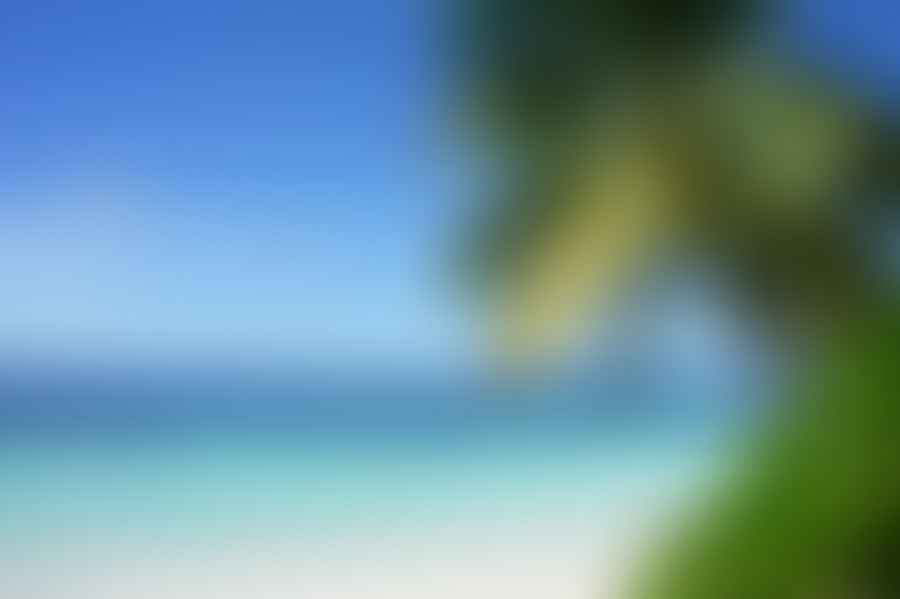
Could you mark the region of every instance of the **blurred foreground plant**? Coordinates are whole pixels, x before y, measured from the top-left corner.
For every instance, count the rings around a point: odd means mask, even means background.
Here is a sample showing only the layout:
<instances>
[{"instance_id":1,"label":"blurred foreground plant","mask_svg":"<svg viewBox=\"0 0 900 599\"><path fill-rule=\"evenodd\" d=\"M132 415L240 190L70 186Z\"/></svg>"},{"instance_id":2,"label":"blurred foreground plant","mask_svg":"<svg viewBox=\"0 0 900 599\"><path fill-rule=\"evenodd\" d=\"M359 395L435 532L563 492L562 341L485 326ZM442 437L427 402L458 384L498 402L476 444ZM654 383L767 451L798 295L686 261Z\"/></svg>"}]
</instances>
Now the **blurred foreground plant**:
<instances>
[{"instance_id":1,"label":"blurred foreground plant","mask_svg":"<svg viewBox=\"0 0 900 599\"><path fill-rule=\"evenodd\" d=\"M493 0L472 5L468 35L473 96L469 109L507 170L509 191L467 249L466 269L484 292L506 363L524 369L550 360L584 333L592 317L611 318L641 277L669 252L685 247L710 253L733 268L771 332L805 350L807 371L798 372L778 416L704 515L674 537L668 551L650 561L632 596L642 599L900 598L900 311L890 278L867 265L856 238L860 223L879 215L895 201L900 174L899 137L890 121L824 73L787 57L772 35L770 6L748 0Z\"/></svg>"}]
</instances>

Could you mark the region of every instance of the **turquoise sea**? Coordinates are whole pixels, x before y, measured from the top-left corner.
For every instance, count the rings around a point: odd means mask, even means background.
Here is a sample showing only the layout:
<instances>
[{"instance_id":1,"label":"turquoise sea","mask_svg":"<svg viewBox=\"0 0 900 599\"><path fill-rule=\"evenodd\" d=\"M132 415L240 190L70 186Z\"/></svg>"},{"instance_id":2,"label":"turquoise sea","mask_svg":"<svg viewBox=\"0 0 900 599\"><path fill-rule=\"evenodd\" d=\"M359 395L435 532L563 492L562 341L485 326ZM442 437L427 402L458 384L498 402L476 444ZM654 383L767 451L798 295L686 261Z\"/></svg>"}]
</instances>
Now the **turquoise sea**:
<instances>
[{"instance_id":1,"label":"turquoise sea","mask_svg":"<svg viewBox=\"0 0 900 599\"><path fill-rule=\"evenodd\" d=\"M478 546L480 539L521 551L539 551L591 533L602 543L607 522L667 506L709 470L724 436L722 423L706 418L584 409L584 403L535 404L524 410L496 410L490 399L460 403L443 392L385 400L386 391L370 385L369 392L381 398L374 409L365 394L334 391L331 401L320 398L314 410L300 394L295 403L254 395L250 384L239 402L182 394L177 401L147 393L172 394L171 382L154 391L142 384L143 402L129 407L129 398L115 396L128 386L107 384L84 388L62 400L56 395L18 389L32 404L4 404L4 429L0 444L0 573L16 583L18 596L42 599L116 595L109 563L122 572L153 557L156 569L188 564L220 563L225 549L246 546L289 572L296 546L303 556L330 548L329 568L369 543L383 543L379 553L401 555L399 548L429 556L448 546ZM147 597L161 596L158 575L142 574ZM68 596L50 584L57 572L62 585L86 589ZM274 573L257 573L261 583L287 588ZM459 558L433 558L455 572L462 569ZM240 571L249 562L231 556L227 567ZM581 563L568 559L563 551L553 551L562 564ZM321 573L323 567L306 565L306 572Z\"/></svg>"}]
</instances>

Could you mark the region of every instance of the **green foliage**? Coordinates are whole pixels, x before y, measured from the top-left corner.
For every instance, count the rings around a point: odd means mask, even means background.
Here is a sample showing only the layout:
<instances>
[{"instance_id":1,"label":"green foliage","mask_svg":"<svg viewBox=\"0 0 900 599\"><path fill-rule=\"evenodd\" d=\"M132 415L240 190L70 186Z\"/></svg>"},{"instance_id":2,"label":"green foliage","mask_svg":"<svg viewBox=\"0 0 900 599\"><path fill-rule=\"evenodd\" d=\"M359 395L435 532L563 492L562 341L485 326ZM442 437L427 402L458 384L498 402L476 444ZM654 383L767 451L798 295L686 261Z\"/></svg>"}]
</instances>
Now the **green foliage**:
<instances>
[{"instance_id":1,"label":"green foliage","mask_svg":"<svg viewBox=\"0 0 900 599\"><path fill-rule=\"evenodd\" d=\"M607 235L619 241L640 237L643 231L614 231L623 204L643 195L626 193L638 186L584 185L595 173L660 189L647 211L673 216L669 219L646 218L633 227L670 220L695 243L732 259L754 294L777 306L778 319L836 307L846 328L821 350L822 358L762 433L714 502L679 534L639 582L637 599L891 599L900 595L900 312L893 306L871 310L867 299L879 293L865 276L851 245L849 224L863 214L872 195L900 194L900 134L872 111L862 109L852 93L839 93L802 67L733 51L765 2L749 0L493 0L471 1L468 64L480 122L510 159L512 184L476 236L468 239L466 268L482 286L503 290L510 280L560 284L561 293L584 292L584 286L521 272L536 263L581 278L608 264L593 265L579 238ZM657 162L636 177L609 164L609 155L630 147L613 133L629 127L648 132L639 154ZM574 202L596 202L586 222L571 218ZM602 260L638 264L617 252L603 252ZM531 260L542 252L559 260Z\"/></svg>"},{"instance_id":2,"label":"green foliage","mask_svg":"<svg viewBox=\"0 0 900 599\"><path fill-rule=\"evenodd\" d=\"M623 80L650 75L669 66L710 54L724 40L732 40L739 26L748 26L748 15L759 11L760 2L753 0L562 0L551 2L544 0L475 0L470 4L471 42L467 62L482 98L495 118L515 129L517 135L535 134L543 139L580 126L579 120Z\"/></svg>"},{"instance_id":3,"label":"green foliage","mask_svg":"<svg viewBox=\"0 0 900 599\"><path fill-rule=\"evenodd\" d=\"M653 573L640 582L639 599L753 599L812 599L831 596L873 599L892 599L900 589L900 487L900 404L897 400L900 380L900 311L895 310L836 340L820 367L810 373L797 395L762 432L743 465L718 498L667 548Z\"/></svg>"}]
</instances>

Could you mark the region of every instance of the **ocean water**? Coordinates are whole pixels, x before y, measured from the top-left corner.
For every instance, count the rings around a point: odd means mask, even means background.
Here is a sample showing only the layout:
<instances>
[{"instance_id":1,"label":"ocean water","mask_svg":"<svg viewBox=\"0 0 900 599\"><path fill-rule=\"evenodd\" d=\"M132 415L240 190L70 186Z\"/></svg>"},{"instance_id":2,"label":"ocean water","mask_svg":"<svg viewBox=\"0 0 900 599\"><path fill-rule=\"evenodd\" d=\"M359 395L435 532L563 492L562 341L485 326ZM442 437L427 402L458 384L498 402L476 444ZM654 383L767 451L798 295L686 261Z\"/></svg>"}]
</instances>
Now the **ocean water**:
<instances>
[{"instance_id":1,"label":"ocean water","mask_svg":"<svg viewBox=\"0 0 900 599\"><path fill-rule=\"evenodd\" d=\"M623 545L626 526L676 503L711 467L722 435L706 420L596 414L579 409L501 413L451 401L428 404L429 398L384 400L378 409L351 410L372 397L335 392L313 410L301 396L288 410L282 400L253 396L251 384L223 417L221 398L181 396L177 402L151 401L146 386L138 385L149 404L130 404L120 385L107 386L103 401L97 386L41 395L33 390L7 399L4 434L0 440L0 569L9 597L86 597L247 596L257 587L268 597L336 597L407 596L442 597L446 587L429 588L436 579L471 586L468 596L526 595L546 584L560 597L581 595L584 586L562 593L561 583L588 578L600 553ZM419 574L407 569L415 560L423 561ZM28 395L32 405L13 404ZM339 410L323 410L321 405L344 406Z\"/></svg>"},{"instance_id":2,"label":"ocean water","mask_svg":"<svg viewBox=\"0 0 900 599\"><path fill-rule=\"evenodd\" d=\"M686 480L712 456L708 444L692 438L642 439L605 439L586 429L544 430L526 429L457 434L447 439L423 439L417 435L367 438L357 435L308 435L292 438L286 433L216 431L155 435L151 438L21 439L5 443L0 450L0 550L23 551L23 545L48 548L68 538L158 540L175 537L210 538L276 535L310 539L335 538L379 529L420 528L464 518L470 523L513 524L531 519L591 520L617 501L638 501L664 493Z\"/></svg>"}]
</instances>

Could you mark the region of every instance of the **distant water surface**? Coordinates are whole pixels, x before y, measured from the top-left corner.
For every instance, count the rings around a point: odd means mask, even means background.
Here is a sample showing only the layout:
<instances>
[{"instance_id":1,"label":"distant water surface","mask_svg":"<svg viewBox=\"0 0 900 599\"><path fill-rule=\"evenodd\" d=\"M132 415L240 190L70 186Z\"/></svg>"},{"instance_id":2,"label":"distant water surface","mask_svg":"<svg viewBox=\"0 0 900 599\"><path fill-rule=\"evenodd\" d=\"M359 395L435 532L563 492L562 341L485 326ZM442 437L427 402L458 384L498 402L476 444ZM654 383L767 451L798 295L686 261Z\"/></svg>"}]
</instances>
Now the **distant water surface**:
<instances>
[{"instance_id":1,"label":"distant water surface","mask_svg":"<svg viewBox=\"0 0 900 599\"><path fill-rule=\"evenodd\" d=\"M103 564L118 563L118 569L151 562L163 570L185 558L192 569L238 547L255 547L256 555L269 555L288 572L297 555L304 556L310 577L322 569L307 562L310 555L333 555L332 564L374 542L386 556L402 545L410 548L399 563L420 548L424 555L486 542L522 551L552 546L557 538L583 539L579 555L590 557L589 542L615 539L604 533L637 513L671 503L710 469L723 435L722 426L704 418L588 408L589 402L563 400L564 409L531 406L525 410L443 388L400 391L375 387L328 396L321 386L309 396L285 390L275 397L267 387L225 385L218 400L207 387L103 385L20 385L21 395L9 394L0 408L5 415L0 443L0 573L17 583L20 597L115 596ZM83 593L68 595L44 583L59 572L58 585L85 585ZM159 403L144 404L125 394L131 390ZM238 570L250 563L239 555L228 558ZM472 553L460 548L457 562ZM558 554L562 566L576 563ZM163 390L181 390L176 397Z\"/></svg>"}]
</instances>

